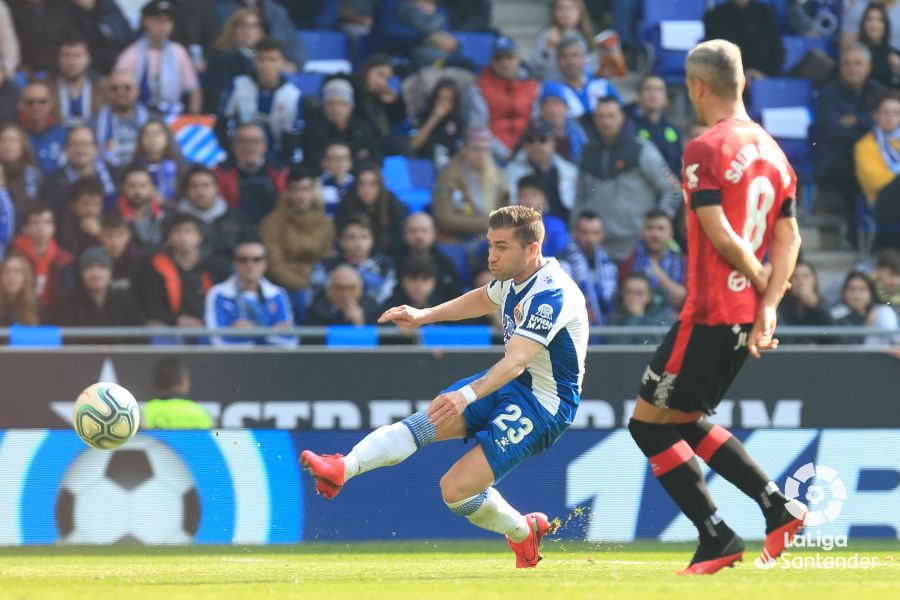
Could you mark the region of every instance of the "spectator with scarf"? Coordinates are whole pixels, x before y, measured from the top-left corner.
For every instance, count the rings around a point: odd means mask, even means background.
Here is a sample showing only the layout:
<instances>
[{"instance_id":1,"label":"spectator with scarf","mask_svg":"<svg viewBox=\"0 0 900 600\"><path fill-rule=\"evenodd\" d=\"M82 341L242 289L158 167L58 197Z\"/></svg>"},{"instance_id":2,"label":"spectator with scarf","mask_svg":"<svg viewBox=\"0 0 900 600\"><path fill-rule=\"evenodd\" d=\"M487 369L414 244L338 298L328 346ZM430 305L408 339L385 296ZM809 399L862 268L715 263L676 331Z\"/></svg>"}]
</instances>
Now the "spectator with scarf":
<instances>
[{"instance_id":1,"label":"spectator with scarf","mask_svg":"<svg viewBox=\"0 0 900 600\"><path fill-rule=\"evenodd\" d=\"M646 214L640 236L635 249L629 258L620 264L620 276L623 280L629 274L639 272L644 273L650 282L655 295L659 296L674 309L680 308L686 296L685 279L685 261L673 239L673 226L670 217L661 209L653 209Z\"/></svg>"},{"instance_id":2,"label":"spectator with scarf","mask_svg":"<svg viewBox=\"0 0 900 600\"><path fill-rule=\"evenodd\" d=\"M131 162L137 142L139 130L149 117L149 112L138 100L138 87L133 72L128 70L115 70L106 81L109 101L100 108L93 124L98 144L106 161L110 164L120 166Z\"/></svg>"},{"instance_id":3,"label":"spectator with scarf","mask_svg":"<svg viewBox=\"0 0 900 600\"><path fill-rule=\"evenodd\" d=\"M603 77L592 75L586 69L586 49L582 41L578 38L567 37L563 39L558 45L556 62L558 67L559 77L558 81L562 84L564 97L568 108L568 115L573 118L578 119L593 113L600 98L613 97L621 104L622 100L618 92L609 80Z\"/></svg>"},{"instance_id":4,"label":"spectator with scarf","mask_svg":"<svg viewBox=\"0 0 900 600\"><path fill-rule=\"evenodd\" d=\"M53 101L48 84L44 81L39 80L28 83L23 90L19 102L19 122L27 132L37 165L44 174L48 174L60 166L62 160L63 146L66 135L66 129L58 125L53 118Z\"/></svg>"},{"instance_id":5,"label":"spectator with scarf","mask_svg":"<svg viewBox=\"0 0 900 600\"><path fill-rule=\"evenodd\" d=\"M21 235L16 237L12 247L13 251L25 257L31 265L35 281L35 291L40 301L42 310L51 310L57 306L71 287L71 275L68 269L73 260L72 255L58 246L55 240L56 227L53 214L49 208L37 205L28 209L22 217Z\"/></svg>"},{"instance_id":6,"label":"spectator with scarf","mask_svg":"<svg viewBox=\"0 0 900 600\"><path fill-rule=\"evenodd\" d=\"M618 288L618 271L616 265L609 257L602 246L604 235L603 222L597 214L589 211L583 211L576 217L572 234L572 240L559 256L560 264L579 286L586 299L590 325L600 325L607 322L613 308L613 297Z\"/></svg>"},{"instance_id":7,"label":"spectator with scarf","mask_svg":"<svg viewBox=\"0 0 900 600\"><path fill-rule=\"evenodd\" d=\"M28 137L24 130L18 125L14 123L0 124L0 162L5 182L5 192L13 206L16 215L21 217L27 208L35 204L39 198L39 190L43 177L35 162Z\"/></svg>"},{"instance_id":8,"label":"spectator with scarf","mask_svg":"<svg viewBox=\"0 0 900 600\"><path fill-rule=\"evenodd\" d=\"M333 141L326 146L321 164L321 171L320 183L325 209L329 216L333 216L340 202L351 192L355 179L353 173L353 158L352 151L349 145L342 141Z\"/></svg>"},{"instance_id":9,"label":"spectator with scarf","mask_svg":"<svg viewBox=\"0 0 900 600\"><path fill-rule=\"evenodd\" d=\"M159 198L165 205L171 205L177 200L181 180L186 171L187 167L182 159L179 147L171 131L163 121L154 118L147 121L139 132L138 141L132 164L146 169L151 176Z\"/></svg>"},{"instance_id":10,"label":"spectator with scarf","mask_svg":"<svg viewBox=\"0 0 900 600\"><path fill-rule=\"evenodd\" d=\"M568 115L568 107L564 85L557 82L548 81L544 82L539 102L540 118L552 127L554 132L556 153L564 159L574 164L578 164L583 149L589 140L585 131L578 121Z\"/></svg>"},{"instance_id":11,"label":"spectator with scarf","mask_svg":"<svg viewBox=\"0 0 900 600\"><path fill-rule=\"evenodd\" d=\"M72 38L63 41L58 52L56 75L51 82L50 91L54 98L55 120L66 127L92 121L103 101L101 85L90 74L91 56L85 40Z\"/></svg>"},{"instance_id":12,"label":"spectator with scarf","mask_svg":"<svg viewBox=\"0 0 900 600\"><path fill-rule=\"evenodd\" d=\"M302 96L300 89L283 76L285 61L281 44L272 38L267 38L256 44L252 75L241 75L232 80L227 90L223 93L217 126L220 139L226 143L228 130L239 124L254 123L261 124L265 129L269 151L269 159L287 165L298 162L302 157L300 146L300 136L304 126Z\"/></svg>"},{"instance_id":13,"label":"spectator with scarf","mask_svg":"<svg viewBox=\"0 0 900 600\"><path fill-rule=\"evenodd\" d=\"M96 178L102 187L104 200L103 207L105 211L114 207L118 194L117 186L120 180L120 170L106 163L99 157L99 150L94 131L88 126L83 124L72 127L67 134L65 144L65 160L64 165L46 177L40 189L40 197L43 203L51 208L60 223L66 210L71 186L81 178Z\"/></svg>"},{"instance_id":14,"label":"spectator with scarf","mask_svg":"<svg viewBox=\"0 0 900 600\"><path fill-rule=\"evenodd\" d=\"M207 68L202 79L205 113L213 113L219 108L222 95L236 77L253 74L253 67L255 55L255 48L265 35L260 18L255 11L248 9L239 9L228 19L221 34L213 43L207 61Z\"/></svg>"},{"instance_id":15,"label":"spectator with scarf","mask_svg":"<svg viewBox=\"0 0 900 600\"><path fill-rule=\"evenodd\" d=\"M122 52L116 64L116 69L127 69L133 71L139 86L139 100L153 112L160 115L176 115L183 112L198 113L202 107L202 92L192 60L184 46L170 40L174 25L172 15L173 6L166 0L151 0L141 10L141 24L144 35ZM185 95L189 96L186 108L182 101Z\"/></svg>"},{"instance_id":16,"label":"spectator with scarf","mask_svg":"<svg viewBox=\"0 0 900 600\"><path fill-rule=\"evenodd\" d=\"M132 166L125 173L122 184L122 194L117 203L117 210L125 221L129 223L132 231L132 237L137 247L149 253L155 252L162 245L169 218L168 212L163 208L157 196L150 173L144 168Z\"/></svg>"}]
</instances>

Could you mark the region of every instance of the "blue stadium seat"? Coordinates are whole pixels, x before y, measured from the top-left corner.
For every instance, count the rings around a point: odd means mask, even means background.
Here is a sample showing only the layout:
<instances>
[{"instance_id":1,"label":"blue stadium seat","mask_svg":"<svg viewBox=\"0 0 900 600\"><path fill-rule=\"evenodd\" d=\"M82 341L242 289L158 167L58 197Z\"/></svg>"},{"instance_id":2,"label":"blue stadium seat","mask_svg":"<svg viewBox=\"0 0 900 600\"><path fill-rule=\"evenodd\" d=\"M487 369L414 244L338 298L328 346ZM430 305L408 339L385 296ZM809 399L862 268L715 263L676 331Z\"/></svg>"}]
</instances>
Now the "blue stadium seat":
<instances>
[{"instance_id":1,"label":"blue stadium seat","mask_svg":"<svg viewBox=\"0 0 900 600\"><path fill-rule=\"evenodd\" d=\"M647 43L649 32L663 21L702 20L706 7L706 0L643 0L643 16L638 29L639 40Z\"/></svg>"},{"instance_id":2,"label":"blue stadium seat","mask_svg":"<svg viewBox=\"0 0 900 600\"><path fill-rule=\"evenodd\" d=\"M439 251L452 261L462 281L469 281L471 278L468 256L465 249L462 245L449 243L440 243L435 245Z\"/></svg>"},{"instance_id":3,"label":"blue stadium seat","mask_svg":"<svg viewBox=\"0 0 900 600\"><path fill-rule=\"evenodd\" d=\"M318 97L322 83L325 77L324 73L308 72L301 72L286 75L286 78L297 86L304 96L314 96Z\"/></svg>"},{"instance_id":4,"label":"blue stadium seat","mask_svg":"<svg viewBox=\"0 0 900 600\"><path fill-rule=\"evenodd\" d=\"M308 61L325 60L350 60L350 54L348 41L345 34L341 32L325 30L299 30L298 34L304 46Z\"/></svg>"},{"instance_id":5,"label":"blue stadium seat","mask_svg":"<svg viewBox=\"0 0 900 600\"><path fill-rule=\"evenodd\" d=\"M353 326L337 325L327 327L326 338L326 345L334 347L372 347L377 345L378 340L377 327L368 325L364 326Z\"/></svg>"},{"instance_id":6,"label":"blue stadium seat","mask_svg":"<svg viewBox=\"0 0 900 600\"><path fill-rule=\"evenodd\" d=\"M827 43L825 39L821 37L817 38L811 38L803 36L785 35L782 39L785 51L785 57L783 67L783 71L786 73L799 63L807 53L812 50L819 50L823 52L827 52Z\"/></svg>"},{"instance_id":7,"label":"blue stadium seat","mask_svg":"<svg viewBox=\"0 0 900 600\"><path fill-rule=\"evenodd\" d=\"M387 156L384 161L382 168L382 173L386 187L396 195L409 209L411 213L420 212L427 209L431 202L431 196L434 179L434 171L430 161L418 159L408 159L402 156Z\"/></svg>"},{"instance_id":8,"label":"blue stadium seat","mask_svg":"<svg viewBox=\"0 0 900 600\"><path fill-rule=\"evenodd\" d=\"M491 330L490 326L474 325L434 325L421 328L421 335L422 345L426 347L443 347L454 346L477 347L489 346L491 342Z\"/></svg>"},{"instance_id":9,"label":"blue stadium seat","mask_svg":"<svg viewBox=\"0 0 900 600\"><path fill-rule=\"evenodd\" d=\"M55 326L31 326L14 324L9 327L9 345L21 347L58 347L62 345L62 335L59 327Z\"/></svg>"},{"instance_id":10,"label":"blue stadium seat","mask_svg":"<svg viewBox=\"0 0 900 600\"><path fill-rule=\"evenodd\" d=\"M495 38L494 34L489 33L458 31L450 32L456 39L459 44L460 50L460 54L474 63L481 69L490 62L492 46Z\"/></svg>"}]
</instances>

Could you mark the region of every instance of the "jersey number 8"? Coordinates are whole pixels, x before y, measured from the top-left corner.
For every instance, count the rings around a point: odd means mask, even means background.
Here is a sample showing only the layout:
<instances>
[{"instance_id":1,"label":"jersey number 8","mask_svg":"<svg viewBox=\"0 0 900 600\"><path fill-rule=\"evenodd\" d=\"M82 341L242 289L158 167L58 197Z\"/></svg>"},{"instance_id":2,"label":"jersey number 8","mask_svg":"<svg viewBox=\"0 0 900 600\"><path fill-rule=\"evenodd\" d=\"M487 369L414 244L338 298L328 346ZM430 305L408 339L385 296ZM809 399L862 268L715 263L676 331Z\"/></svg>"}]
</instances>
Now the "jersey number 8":
<instances>
[{"instance_id":1,"label":"jersey number 8","mask_svg":"<svg viewBox=\"0 0 900 600\"><path fill-rule=\"evenodd\" d=\"M763 175L753 179L750 183L747 190L747 201L746 214L742 237L750 244L754 253L761 247L767 228L767 217L773 206L775 198L775 190L769 179Z\"/></svg>"},{"instance_id":2,"label":"jersey number 8","mask_svg":"<svg viewBox=\"0 0 900 600\"><path fill-rule=\"evenodd\" d=\"M520 407L514 404L506 406L506 414L502 414L498 416L493 420L493 424L502 432L506 432L507 437L511 443L518 444L527 435L533 430L533 423L528 417L522 417L522 411ZM506 422L518 422L521 427L517 429L508 426Z\"/></svg>"}]
</instances>

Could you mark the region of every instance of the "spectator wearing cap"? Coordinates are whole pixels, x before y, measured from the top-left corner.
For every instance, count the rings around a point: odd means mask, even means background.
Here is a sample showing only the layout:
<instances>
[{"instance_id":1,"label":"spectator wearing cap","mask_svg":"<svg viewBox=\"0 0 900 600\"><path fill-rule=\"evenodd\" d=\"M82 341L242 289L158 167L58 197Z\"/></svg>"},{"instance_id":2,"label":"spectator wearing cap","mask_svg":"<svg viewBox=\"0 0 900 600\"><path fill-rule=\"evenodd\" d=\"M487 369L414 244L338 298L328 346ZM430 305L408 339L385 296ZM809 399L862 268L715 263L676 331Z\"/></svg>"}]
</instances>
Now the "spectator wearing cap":
<instances>
[{"instance_id":1,"label":"spectator wearing cap","mask_svg":"<svg viewBox=\"0 0 900 600\"><path fill-rule=\"evenodd\" d=\"M661 77L654 75L647 75L639 81L637 101L626 107L626 114L636 129L638 136L653 143L663 156L670 169L673 173L680 173L682 165L683 136L679 128L666 117L665 112L668 105L668 99L666 83Z\"/></svg>"},{"instance_id":2,"label":"spectator wearing cap","mask_svg":"<svg viewBox=\"0 0 900 600\"><path fill-rule=\"evenodd\" d=\"M467 132L465 144L437 179L432 200L432 210L440 242L448 243L470 241L483 237L487 233L489 213L508 204L509 191L505 175L497 166L491 156L492 134L484 129L474 129Z\"/></svg>"},{"instance_id":3,"label":"spectator wearing cap","mask_svg":"<svg viewBox=\"0 0 900 600\"><path fill-rule=\"evenodd\" d=\"M556 216L565 222L569 221L570 213L575 201L575 185L578 173L576 166L562 158L555 150L556 142L555 131L548 123L538 120L530 125L523 138L523 146L507 166L506 170L510 190L515 189L521 178L527 175L534 175L544 192L547 202L547 212Z\"/></svg>"},{"instance_id":4,"label":"spectator wearing cap","mask_svg":"<svg viewBox=\"0 0 900 600\"><path fill-rule=\"evenodd\" d=\"M292 297L308 288L310 275L315 264L332 253L334 248L334 226L325 211L320 187L313 172L305 167L299 165L288 174L287 189L275 209L260 224L258 230L269 257L269 276L273 282L286 288Z\"/></svg>"},{"instance_id":5,"label":"spectator wearing cap","mask_svg":"<svg viewBox=\"0 0 900 600\"><path fill-rule=\"evenodd\" d=\"M317 294L307 312L304 324L311 326L358 325L376 324L380 311L379 304L368 294L364 293L364 284L360 273L351 265L339 265L330 272L324 289Z\"/></svg>"},{"instance_id":6,"label":"spectator wearing cap","mask_svg":"<svg viewBox=\"0 0 900 600\"><path fill-rule=\"evenodd\" d=\"M451 299L460 295L463 290L461 276L454 262L435 246L436 238L436 232L433 218L425 212L419 212L408 216L404 224L403 237L403 245L394 257L397 263L401 264L408 259L417 258L425 259L434 264L437 270L437 286L436 293L443 298Z\"/></svg>"},{"instance_id":7,"label":"spectator wearing cap","mask_svg":"<svg viewBox=\"0 0 900 600\"><path fill-rule=\"evenodd\" d=\"M321 164L325 149L331 142L340 141L346 143L352 150L354 162L369 158L380 163L383 157L383 151L378 142L378 136L366 118L354 112L355 96L352 84L344 78L335 78L326 82L321 89L322 105L321 114L312 113L306 121L303 134L303 150L304 162L315 165Z\"/></svg>"},{"instance_id":8,"label":"spectator wearing cap","mask_svg":"<svg viewBox=\"0 0 900 600\"><path fill-rule=\"evenodd\" d=\"M568 106L566 101L565 88L562 83L546 81L543 86L540 101L539 113L541 119L553 128L556 146L556 152L564 159L574 164L578 163L583 149L589 138L577 120L568 116Z\"/></svg>"},{"instance_id":9,"label":"spectator wearing cap","mask_svg":"<svg viewBox=\"0 0 900 600\"><path fill-rule=\"evenodd\" d=\"M421 257L412 257L401 263L398 273L399 280L393 295L382 306L382 310L385 311L393 307L406 305L419 309L431 308L448 300L438 293L437 282L438 271L436 265L427 258Z\"/></svg>"},{"instance_id":10,"label":"spectator wearing cap","mask_svg":"<svg viewBox=\"0 0 900 600\"><path fill-rule=\"evenodd\" d=\"M593 113L600 98L611 97L622 103L621 97L616 89L609 80L603 77L590 74L586 67L586 46L580 38L574 37L566 37L559 44L557 51L557 63L559 74L559 81L563 86L563 93L568 109L570 117L578 119Z\"/></svg>"},{"instance_id":11,"label":"spectator wearing cap","mask_svg":"<svg viewBox=\"0 0 900 600\"><path fill-rule=\"evenodd\" d=\"M256 240L243 242L235 249L233 264L236 273L223 282L212 287L207 294L205 306L205 325L212 329L229 327L242 329L269 328L287 329L293 326L294 320L290 302L287 292L264 277L268 265L265 246ZM246 346L261 345L272 345L286 347L296 346L298 342L296 337L280 335L272 335L260 338L216 336L212 338L214 345Z\"/></svg>"},{"instance_id":12,"label":"spectator wearing cap","mask_svg":"<svg viewBox=\"0 0 900 600\"><path fill-rule=\"evenodd\" d=\"M614 261L620 262L626 259L635 248L646 213L655 208L662 208L671 218L681 203L681 193L661 154L652 143L638 138L625 129L625 118L620 103L609 96L599 102L594 114L594 124L599 134L598 140L589 143L582 154L576 188L574 216L585 210L591 210L602 218L606 232L606 249Z\"/></svg>"},{"instance_id":13,"label":"spectator wearing cap","mask_svg":"<svg viewBox=\"0 0 900 600\"><path fill-rule=\"evenodd\" d=\"M515 42L509 37L499 36L493 44L490 64L484 68L479 78L466 89L463 114L468 117L467 128L487 128L492 136L492 153L499 161L507 161L512 156L529 124L539 91L539 82L530 76L522 66Z\"/></svg>"},{"instance_id":14,"label":"spectator wearing cap","mask_svg":"<svg viewBox=\"0 0 900 600\"><path fill-rule=\"evenodd\" d=\"M459 87L453 79L445 78L437 82L431 92L426 106L415 119L409 143L412 149L419 157L431 160L436 170L441 172L445 167L462 142L461 94Z\"/></svg>"},{"instance_id":15,"label":"spectator wearing cap","mask_svg":"<svg viewBox=\"0 0 900 600\"><path fill-rule=\"evenodd\" d=\"M241 75L233 79L228 89L223 93L217 125L220 132L220 138L224 138L223 132L238 123L261 123L265 129L269 150L269 158L287 165L301 160L300 137L303 127L303 113L302 94L298 87L283 76L285 62L281 44L270 37L261 41L255 46L254 75Z\"/></svg>"},{"instance_id":16,"label":"spectator wearing cap","mask_svg":"<svg viewBox=\"0 0 900 600\"><path fill-rule=\"evenodd\" d=\"M152 256L143 289L143 301L149 325L166 325L182 327L202 327L204 322L204 303L206 294L214 284L224 280L229 274L228 262L205 253L203 249L203 223L194 216L179 212L171 220L164 249Z\"/></svg>"},{"instance_id":17,"label":"spectator wearing cap","mask_svg":"<svg viewBox=\"0 0 900 600\"><path fill-rule=\"evenodd\" d=\"M291 70L302 70L306 59L305 50L289 14L282 4L273 0L213 0L212 11L217 31L221 31L230 17L237 11L241 9L248 9L254 11L261 21L264 30L281 44Z\"/></svg>"},{"instance_id":18,"label":"spectator wearing cap","mask_svg":"<svg viewBox=\"0 0 900 600\"><path fill-rule=\"evenodd\" d=\"M176 208L177 212L191 215L202 221L204 246L205 251L224 260L229 260L238 241L247 237L252 230L240 214L229 206L219 192L215 173L205 167L199 165L192 168L187 172L183 186L184 196L178 203Z\"/></svg>"},{"instance_id":19,"label":"spectator wearing cap","mask_svg":"<svg viewBox=\"0 0 900 600\"><path fill-rule=\"evenodd\" d=\"M85 327L120 327L141 325L143 321L139 306L130 292L112 287L112 259L102 247L94 247L85 251L78 260L78 283L73 290L58 307L54 322L62 326Z\"/></svg>"},{"instance_id":20,"label":"spectator wearing cap","mask_svg":"<svg viewBox=\"0 0 900 600\"><path fill-rule=\"evenodd\" d=\"M214 168L219 191L229 207L236 210L249 225L255 227L275 206L285 187L286 170L280 166L267 159L267 140L263 128L257 124L249 123L236 126L231 142L231 151L228 159Z\"/></svg>"},{"instance_id":21,"label":"spectator wearing cap","mask_svg":"<svg viewBox=\"0 0 900 600\"><path fill-rule=\"evenodd\" d=\"M175 115L183 112L198 113L202 107L202 91L194 65L185 47L170 40L174 26L173 17L173 4L168 0L151 0L141 9L141 27L144 34L120 55L116 64L116 69L126 69L133 72L138 83L139 100L152 111L162 115ZM181 101L186 94L188 98L187 107Z\"/></svg>"},{"instance_id":22,"label":"spectator wearing cap","mask_svg":"<svg viewBox=\"0 0 900 600\"><path fill-rule=\"evenodd\" d=\"M107 95L107 103L101 106L93 123L96 132L97 142L104 160L113 165L122 166L131 162L137 143L138 133L149 118L149 112L145 106L138 101L139 87L132 70L113 70L106 83Z\"/></svg>"},{"instance_id":23,"label":"spectator wearing cap","mask_svg":"<svg viewBox=\"0 0 900 600\"><path fill-rule=\"evenodd\" d=\"M418 68L447 63L450 57L458 51L459 45L456 39L450 34L449 23L446 13L437 0L401 0L396 9L396 15L399 22L415 30L418 36L417 42L413 44L410 53L414 66Z\"/></svg>"},{"instance_id":24,"label":"spectator wearing cap","mask_svg":"<svg viewBox=\"0 0 900 600\"><path fill-rule=\"evenodd\" d=\"M515 203L536 210L541 213L545 232L545 236L542 246L542 254L546 257L556 257L564 250L569 243L569 237L567 225L567 221L549 212L546 192L539 177L534 174L527 174L518 179L515 186L517 192Z\"/></svg>"}]
</instances>

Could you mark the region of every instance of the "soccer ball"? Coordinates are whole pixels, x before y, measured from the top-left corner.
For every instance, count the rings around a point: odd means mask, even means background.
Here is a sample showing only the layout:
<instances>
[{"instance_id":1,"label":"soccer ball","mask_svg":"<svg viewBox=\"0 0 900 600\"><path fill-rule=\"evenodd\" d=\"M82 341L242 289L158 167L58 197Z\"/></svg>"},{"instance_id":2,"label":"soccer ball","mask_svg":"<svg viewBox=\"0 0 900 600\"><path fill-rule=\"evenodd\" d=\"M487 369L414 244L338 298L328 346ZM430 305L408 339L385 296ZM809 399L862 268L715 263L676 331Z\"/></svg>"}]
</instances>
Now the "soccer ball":
<instances>
[{"instance_id":1,"label":"soccer ball","mask_svg":"<svg viewBox=\"0 0 900 600\"><path fill-rule=\"evenodd\" d=\"M90 386L81 393L74 404L73 417L74 428L83 441L90 446L100 449L114 449L124 444L133 438L138 429L140 420L139 408L133 395L123 387L113 383L100 382Z\"/></svg>"}]
</instances>

